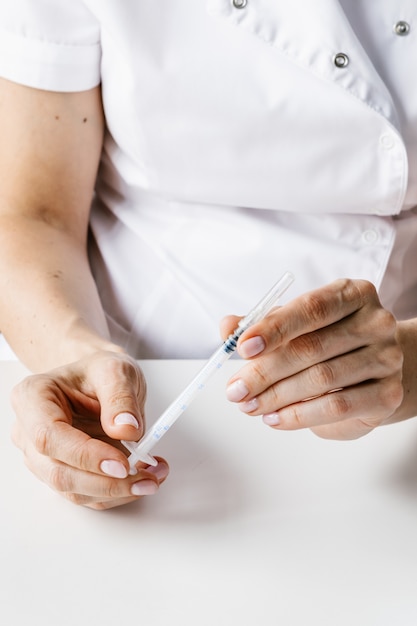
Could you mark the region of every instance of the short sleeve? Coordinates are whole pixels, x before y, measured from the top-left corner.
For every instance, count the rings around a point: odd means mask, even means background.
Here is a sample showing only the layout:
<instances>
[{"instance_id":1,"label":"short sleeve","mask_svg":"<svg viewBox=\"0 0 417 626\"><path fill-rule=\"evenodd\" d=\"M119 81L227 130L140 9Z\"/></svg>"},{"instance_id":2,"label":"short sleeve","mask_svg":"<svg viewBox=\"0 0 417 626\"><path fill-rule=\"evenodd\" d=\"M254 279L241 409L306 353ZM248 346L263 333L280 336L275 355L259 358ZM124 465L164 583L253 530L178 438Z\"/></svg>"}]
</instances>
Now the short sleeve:
<instances>
[{"instance_id":1,"label":"short sleeve","mask_svg":"<svg viewBox=\"0 0 417 626\"><path fill-rule=\"evenodd\" d=\"M97 86L100 82L101 47L99 23L81 0L0 0L0 76L18 83L45 90L68 92L83 91Z\"/></svg>"}]
</instances>

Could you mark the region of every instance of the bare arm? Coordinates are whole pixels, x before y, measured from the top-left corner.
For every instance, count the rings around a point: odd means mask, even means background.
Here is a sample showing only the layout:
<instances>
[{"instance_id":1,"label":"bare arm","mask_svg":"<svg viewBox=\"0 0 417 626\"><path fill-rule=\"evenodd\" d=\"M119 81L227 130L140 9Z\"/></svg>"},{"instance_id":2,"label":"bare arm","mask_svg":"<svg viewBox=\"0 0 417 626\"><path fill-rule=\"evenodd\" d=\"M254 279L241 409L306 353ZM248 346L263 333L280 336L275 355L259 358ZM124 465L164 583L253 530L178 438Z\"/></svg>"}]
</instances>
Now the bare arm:
<instances>
[{"instance_id":1,"label":"bare arm","mask_svg":"<svg viewBox=\"0 0 417 626\"><path fill-rule=\"evenodd\" d=\"M146 387L140 368L124 351L110 341L105 318L88 262L87 239L89 212L102 146L104 122L99 89L73 94L50 93L27 88L5 81L0 81L0 323L0 329L22 361L33 371L44 373L28 377L15 389L11 399L17 416L12 439L24 454L27 466L43 481L72 501L99 509L117 506L156 492L169 469L163 461L154 471L139 464L137 476L129 476L127 459L119 439L139 439L143 425L143 409Z\"/></svg>"},{"instance_id":2,"label":"bare arm","mask_svg":"<svg viewBox=\"0 0 417 626\"><path fill-rule=\"evenodd\" d=\"M88 263L86 244L89 212L102 145L104 122L99 88L81 93L51 93L25 87L0 79L0 289L3 296L0 300L0 329L21 359L34 371L44 370L84 356L108 344L108 333L104 316Z\"/></svg>"}]
</instances>

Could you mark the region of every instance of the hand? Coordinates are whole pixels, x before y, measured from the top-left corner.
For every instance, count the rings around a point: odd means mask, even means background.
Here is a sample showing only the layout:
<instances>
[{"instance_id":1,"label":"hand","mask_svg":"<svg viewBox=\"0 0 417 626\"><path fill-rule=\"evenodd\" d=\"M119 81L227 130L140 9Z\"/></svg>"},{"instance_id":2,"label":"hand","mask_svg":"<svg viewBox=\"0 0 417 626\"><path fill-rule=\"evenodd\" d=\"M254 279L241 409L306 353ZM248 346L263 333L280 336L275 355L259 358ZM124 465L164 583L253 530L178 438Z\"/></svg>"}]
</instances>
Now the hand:
<instances>
[{"instance_id":1,"label":"hand","mask_svg":"<svg viewBox=\"0 0 417 626\"><path fill-rule=\"evenodd\" d=\"M44 374L30 376L15 387L12 393L12 403L17 417L13 430L13 441L24 453L27 466L40 479L74 503L84 505L94 509L105 509L129 503L141 496L155 493L168 474L168 465L161 458L156 468L137 463L138 473L130 477L126 452L120 440L138 440L143 432L143 409L147 387L141 371L133 359L122 353L99 352L94 355Z\"/></svg>"},{"instance_id":2,"label":"hand","mask_svg":"<svg viewBox=\"0 0 417 626\"><path fill-rule=\"evenodd\" d=\"M238 343L238 354L249 361L228 383L227 399L239 403L240 410L251 415L262 415L265 423L277 429L289 430L309 427L320 436L337 439L350 439L360 437L379 425L391 421L403 398L402 372L403 354L397 340L397 325L393 316L381 306L375 288L368 282L361 280L339 280L327 286L301 296L282 307L274 309L262 320L244 332ZM227 317L222 324L222 333L225 338L236 325L238 317Z\"/></svg>"}]
</instances>

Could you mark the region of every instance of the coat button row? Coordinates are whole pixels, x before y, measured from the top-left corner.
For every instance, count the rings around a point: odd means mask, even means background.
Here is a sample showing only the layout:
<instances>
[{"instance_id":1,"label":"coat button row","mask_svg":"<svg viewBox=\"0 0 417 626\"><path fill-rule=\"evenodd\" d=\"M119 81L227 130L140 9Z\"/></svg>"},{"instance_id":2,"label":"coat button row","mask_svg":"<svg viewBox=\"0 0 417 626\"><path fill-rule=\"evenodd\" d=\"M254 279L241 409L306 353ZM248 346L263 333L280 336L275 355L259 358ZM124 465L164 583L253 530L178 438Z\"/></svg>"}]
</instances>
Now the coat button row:
<instances>
[{"instance_id":1,"label":"coat button row","mask_svg":"<svg viewBox=\"0 0 417 626\"><path fill-rule=\"evenodd\" d=\"M393 30L396 35L401 36L406 36L410 31L410 26L408 22L400 20L393 26ZM347 67L349 64L349 56L341 51L334 56L333 61L336 67L341 69ZM237 9L244 9L247 5L247 0L232 0L233 6Z\"/></svg>"},{"instance_id":2,"label":"coat button row","mask_svg":"<svg viewBox=\"0 0 417 626\"><path fill-rule=\"evenodd\" d=\"M349 64L349 58L344 52L338 52L333 58L334 65L338 68L346 68ZM393 28L394 33L399 36L405 36L409 34L410 30L410 25L405 21L398 21ZM246 5L246 0L234 0L234 2L244 2Z\"/></svg>"}]
</instances>

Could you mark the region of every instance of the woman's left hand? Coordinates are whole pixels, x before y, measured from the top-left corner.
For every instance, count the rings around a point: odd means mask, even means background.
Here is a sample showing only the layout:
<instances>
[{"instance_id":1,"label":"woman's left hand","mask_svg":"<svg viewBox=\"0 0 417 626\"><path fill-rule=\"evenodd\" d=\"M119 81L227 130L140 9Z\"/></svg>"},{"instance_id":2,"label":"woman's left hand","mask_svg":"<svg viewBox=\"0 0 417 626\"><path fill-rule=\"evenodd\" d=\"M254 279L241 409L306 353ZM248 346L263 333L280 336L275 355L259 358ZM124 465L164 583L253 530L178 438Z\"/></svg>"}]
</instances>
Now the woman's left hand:
<instances>
[{"instance_id":1,"label":"woman's left hand","mask_svg":"<svg viewBox=\"0 0 417 626\"><path fill-rule=\"evenodd\" d=\"M256 416L261 414L265 423L277 429L287 430L310 428L320 436L336 439L351 439L360 437L379 425L389 422L402 402L404 394L402 380L403 353L397 338L397 324L393 315L383 308L373 285L365 280L342 279L301 296L284 306L274 309L262 320L245 331L237 344L240 357L250 360L230 380L227 389L227 397L245 413ZM236 326L238 318L230 316L222 321L222 334L225 338Z\"/></svg>"}]
</instances>

